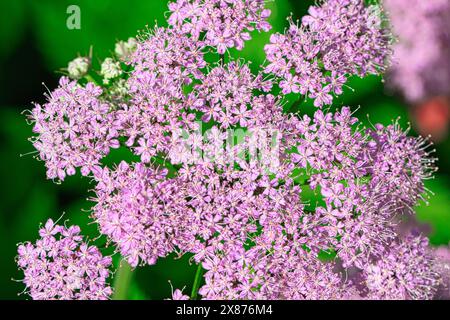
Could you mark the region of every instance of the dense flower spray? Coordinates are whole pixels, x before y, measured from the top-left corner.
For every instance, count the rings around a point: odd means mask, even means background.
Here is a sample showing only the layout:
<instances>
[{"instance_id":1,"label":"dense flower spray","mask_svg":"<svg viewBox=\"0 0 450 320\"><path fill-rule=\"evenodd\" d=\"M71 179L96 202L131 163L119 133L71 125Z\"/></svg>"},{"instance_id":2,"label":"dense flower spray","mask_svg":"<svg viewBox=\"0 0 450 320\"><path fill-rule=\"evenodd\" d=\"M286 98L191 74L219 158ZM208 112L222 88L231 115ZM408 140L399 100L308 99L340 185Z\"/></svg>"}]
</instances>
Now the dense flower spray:
<instances>
[{"instance_id":1,"label":"dense flower spray","mask_svg":"<svg viewBox=\"0 0 450 320\"><path fill-rule=\"evenodd\" d=\"M102 86L94 84L78 72L74 81L63 76L59 88L49 94L47 104L35 106L30 115L36 135L32 140L47 168L47 178L63 180L80 166L82 174L94 178L92 218L98 224L99 230L132 267L151 265L171 253L191 255L194 262L204 269L204 284L197 290L203 299L431 299L441 282L437 259L423 236L414 234L403 236L397 232L398 216L414 214L414 207L427 196L424 181L436 170L427 139L409 137L396 123L365 128L346 106L335 110L321 108L332 103L332 94L339 95L348 77L382 73L390 51L388 37L376 6L366 6L362 0L328 0L311 7L299 26L292 22L284 34L274 34L266 48L267 62L260 73L253 74L247 62L226 56L228 48L242 49L252 30L269 31L268 12L262 0L179 0L169 4L168 28L158 27L133 40L117 43L115 57L105 59L101 67ZM99 296L89 291L83 296L79 291L86 282L54 287L47 282L48 277L58 278L67 269L55 268L50 275L24 280L33 298L105 298L110 292L103 287ZM38 247L20 246L18 263L28 276L36 263L66 246L52 240L49 255L40 256ZM292 92L314 99L318 108L313 116L285 112L286 95ZM132 163L123 162L109 167L101 164L110 148L130 149L140 159ZM103 286L110 262L101 257L96 249L89 249L96 259L83 260L83 268L99 271L89 278L99 276ZM207 62L206 54L212 51L222 56L217 62ZM175 289L171 299L189 299L181 290ZM83 249L69 255L70 261L84 258ZM66 228L51 228L50 233L59 232L68 238Z\"/></svg>"},{"instance_id":2,"label":"dense flower spray","mask_svg":"<svg viewBox=\"0 0 450 320\"><path fill-rule=\"evenodd\" d=\"M71 81L66 77L61 77L60 86L48 95L48 101L43 105L37 104L32 111L31 118L34 124L33 131L39 134L31 139L39 154L40 159L44 160L47 168L47 178L63 180L68 175L74 175L77 167L81 167L81 173L86 176L93 171L100 168L100 160L109 152L110 148L119 148L118 133L115 127L110 125L114 120L114 112L109 112L112 110L110 105L100 97L103 89L92 83L88 83L83 87L75 81Z\"/></svg>"},{"instance_id":3,"label":"dense flower spray","mask_svg":"<svg viewBox=\"0 0 450 320\"><path fill-rule=\"evenodd\" d=\"M171 148L171 134L181 127L191 127L195 125L194 118L185 112L190 103L183 93L183 88L191 83L195 79L201 79L203 75L200 70L206 66L201 49L201 43L194 41L176 30L160 28L156 28L147 38L138 43L136 51L129 57L130 63L134 68L127 82L132 103L124 105L118 112L118 122L122 127L122 134L127 138L126 145L132 148L136 154L140 155L142 162L149 162L151 157L155 156L158 152L168 153Z\"/></svg>"},{"instance_id":4,"label":"dense flower spray","mask_svg":"<svg viewBox=\"0 0 450 320\"><path fill-rule=\"evenodd\" d=\"M302 22L295 24L292 20L286 34L273 34L265 49L269 63L264 70L280 79L279 85L282 90L283 94L294 92L313 98L317 107L324 105L331 105L333 99L332 94L338 95L342 94L343 86L350 75L357 75L376 74L382 71L388 52L388 36L380 27L382 21L381 15L370 7L366 7L362 1L356 0L331 0L323 2L320 6L311 6L307 16L303 16Z\"/></svg>"},{"instance_id":5,"label":"dense flower spray","mask_svg":"<svg viewBox=\"0 0 450 320\"><path fill-rule=\"evenodd\" d=\"M184 0L173 2L169 4L170 16L168 20L169 24L184 33L189 35L195 39L200 39L206 45L215 47L219 54L225 53L228 48L236 47L240 51L244 46L244 42L251 39L250 32L254 30L263 31L268 31L272 28L266 20L270 15L271 11L265 8L265 0Z\"/></svg>"},{"instance_id":6,"label":"dense flower spray","mask_svg":"<svg viewBox=\"0 0 450 320\"><path fill-rule=\"evenodd\" d=\"M386 255L374 264L368 266L365 270L366 281L369 291L369 297L375 299L428 299L432 298L439 284L439 277L432 263L433 259L427 248L428 240L422 237L410 237L405 238L402 243L394 244Z\"/></svg>"},{"instance_id":7,"label":"dense flower spray","mask_svg":"<svg viewBox=\"0 0 450 320\"><path fill-rule=\"evenodd\" d=\"M40 238L34 244L27 242L19 245L18 250L17 264L24 273L23 281L26 286L26 291L33 299L44 300L62 299L63 300L106 299L110 296L112 291L107 282L110 272L109 268L112 263L111 257L104 257L96 247L84 242L78 226L67 227L55 224L50 218L39 231Z\"/></svg>"}]
</instances>

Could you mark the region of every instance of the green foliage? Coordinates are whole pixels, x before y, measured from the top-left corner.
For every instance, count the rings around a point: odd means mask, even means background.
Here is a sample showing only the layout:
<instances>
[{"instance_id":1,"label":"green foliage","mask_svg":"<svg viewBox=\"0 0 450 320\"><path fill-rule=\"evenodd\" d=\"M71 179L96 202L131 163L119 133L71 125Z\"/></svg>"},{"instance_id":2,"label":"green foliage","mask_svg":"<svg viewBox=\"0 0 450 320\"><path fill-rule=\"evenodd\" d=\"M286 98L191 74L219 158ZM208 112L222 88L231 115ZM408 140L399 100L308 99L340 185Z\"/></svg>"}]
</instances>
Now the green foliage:
<instances>
[{"instance_id":1,"label":"green foliage","mask_svg":"<svg viewBox=\"0 0 450 320\"><path fill-rule=\"evenodd\" d=\"M417 217L419 221L430 224L432 228L432 232L430 238L431 243L437 245L442 245L449 244L450 238L450 212L449 208L450 200L450 185L448 176L444 175L438 175L436 179L430 180L426 183L426 187L433 192L432 193L426 203L423 203L416 208Z\"/></svg>"},{"instance_id":2,"label":"green foliage","mask_svg":"<svg viewBox=\"0 0 450 320\"><path fill-rule=\"evenodd\" d=\"M110 55L114 50L114 44L119 40L123 40L136 35L138 30L143 30L147 26L152 27L157 20L158 25L164 25L164 14L167 10L167 0L150 1L132 0L123 1L103 0L79 0L75 4L79 6L81 11L81 30L69 30L66 26L66 21L69 16L66 12L66 8L75 2L68 0L40 0L31 2L30 5L34 13L33 26L43 54L49 69L58 69L66 66L68 62L78 55L88 55L90 46L93 46L94 56L94 62Z\"/></svg>"},{"instance_id":3,"label":"green foliage","mask_svg":"<svg viewBox=\"0 0 450 320\"><path fill-rule=\"evenodd\" d=\"M24 22L26 15L26 10L24 5L24 1L21 0L17 1L0 1L0 61L8 56L13 51L23 35L26 24Z\"/></svg>"}]
</instances>

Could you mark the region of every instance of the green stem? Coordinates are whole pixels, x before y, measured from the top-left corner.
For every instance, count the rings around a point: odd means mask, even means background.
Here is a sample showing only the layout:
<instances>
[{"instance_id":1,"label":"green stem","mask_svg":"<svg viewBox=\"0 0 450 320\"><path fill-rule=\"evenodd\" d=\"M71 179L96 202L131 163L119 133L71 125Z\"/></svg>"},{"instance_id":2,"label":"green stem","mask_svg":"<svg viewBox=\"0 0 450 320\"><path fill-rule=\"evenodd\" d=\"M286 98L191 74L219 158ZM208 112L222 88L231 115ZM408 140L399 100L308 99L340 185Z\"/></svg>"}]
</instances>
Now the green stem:
<instances>
[{"instance_id":1,"label":"green stem","mask_svg":"<svg viewBox=\"0 0 450 320\"><path fill-rule=\"evenodd\" d=\"M119 268L115 276L114 287L114 293L112 299L115 300L124 300L128 298L128 290L131 282L132 276L132 269L130 265L123 259L120 263Z\"/></svg>"},{"instance_id":2,"label":"green stem","mask_svg":"<svg viewBox=\"0 0 450 320\"><path fill-rule=\"evenodd\" d=\"M201 280L202 272L203 271L201 263L199 263L197 269L195 276L191 294L191 299L194 300L197 298L198 291L200 284Z\"/></svg>"},{"instance_id":3,"label":"green stem","mask_svg":"<svg viewBox=\"0 0 450 320\"><path fill-rule=\"evenodd\" d=\"M88 74L84 76L85 79L90 82L95 83L93 84L98 85L97 81L90 75Z\"/></svg>"}]
</instances>

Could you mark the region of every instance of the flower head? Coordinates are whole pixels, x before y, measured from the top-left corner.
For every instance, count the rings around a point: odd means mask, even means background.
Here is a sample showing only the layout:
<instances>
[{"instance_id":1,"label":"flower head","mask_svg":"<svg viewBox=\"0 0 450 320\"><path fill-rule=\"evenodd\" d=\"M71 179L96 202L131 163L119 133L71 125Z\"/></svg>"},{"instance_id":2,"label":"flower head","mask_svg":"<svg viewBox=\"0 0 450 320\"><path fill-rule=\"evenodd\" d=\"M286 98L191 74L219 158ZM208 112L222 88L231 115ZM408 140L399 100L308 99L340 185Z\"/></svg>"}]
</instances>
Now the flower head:
<instances>
[{"instance_id":1,"label":"flower head","mask_svg":"<svg viewBox=\"0 0 450 320\"><path fill-rule=\"evenodd\" d=\"M256 90L264 91L271 85L262 79L262 75L254 76L251 72L249 65L233 61L223 66L217 66L210 71L203 80L201 84L195 86L191 95L194 102L190 108L203 112L202 121L207 122L213 120L221 125L221 128L228 128L233 126L252 127L262 124L262 112L259 110L271 109L271 102L262 95L255 94ZM267 123L271 122L273 115L265 119Z\"/></svg>"},{"instance_id":2,"label":"flower head","mask_svg":"<svg viewBox=\"0 0 450 320\"><path fill-rule=\"evenodd\" d=\"M373 299L428 299L432 298L440 282L440 277L435 270L434 264L434 260L428 248L428 240L421 236L416 237L411 235L404 240L392 246L388 254L379 260L365 268L366 283L369 291L369 297Z\"/></svg>"},{"instance_id":3,"label":"flower head","mask_svg":"<svg viewBox=\"0 0 450 320\"><path fill-rule=\"evenodd\" d=\"M137 46L137 41L135 38L131 37L126 41L119 41L115 46L115 53L119 59L124 60L126 61L131 54L136 50Z\"/></svg>"},{"instance_id":4,"label":"flower head","mask_svg":"<svg viewBox=\"0 0 450 320\"><path fill-rule=\"evenodd\" d=\"M282 90L283 94L298 93L313 98L315 106L331 105L333 99L332 94L338 95L342 93L342 87L348 77L354 75L363 76L369 74L377 74L383 70L388 52L388 39L384 30L381 25L373 22L373 10L365 6L363 0L327 0L321 2L319 6L310 6L308 15L303 18L300 26L291 21L288 29L285 34L273 34L270 39L270 44L266 45L265 50L269 64L265 68L265 72L274 74L280 80L279 85Z\"/></svg>"},{"instance_id":5,"label":"flower head","mask_svg":"<svg viewBox=\"0 0 450 320\"><path fill-rule=\"evenodd\" d=\"M100 231L111 239L116 245L119 252L126 258L130 265L134 267L140 264L154 264L159 257L163 257L175 250L177 244L193 240L189 237L190 215L181 195L180 187L175 180L167 179L167 170L158 170L147 168L143 163L138 163L132 166L122 161L113 172L106 167L94 178L97 180L95 204L93 208L93 216L99 224Z\"/></svg>"},{"instance_id":6,"label":"flower head","mask_svg":"<svg viewBox=\"0 0 450 320\"><path fill-rule=\"evenodd\" d=\"M367 151L370 153L371 165L368 172L372 177L372 186L377 185L380 189L379 193L384 193L390 200L395 202L399 209L409 212L412 212L414 206L420 200L426 200L424 181L430 178L437 169L435 164L436 159L431 156L430 146L432 145L428 140L421 137L418 138L407 136L407 131L402 131L397 124L395 123L386 127L380 124L375 125L374 129L369 132L373 140L367 144Z\"/></svg>"},{"instance_id":7,"label":"flower head","mask_svg":"<svg viewBox=\"0 0 450 320\"><path fill-rule=\"evenodd\" d=\"M100 73L104 78L104 82L105 84L109 84L110 80L114 78L116 78L122 74L122 71L119 62L115 62L112 58L106 58L102 64Z\"/></svg>"},{"instance_id":8,"label":"flower head","mask_svg":"<svg viewBox=\"0 0 450 320\"><path fill-rule=\"evenodd\" d=\"M126 145L134 149L144 162L148 162L150 157L159 152L167 152L171 149L170 138L171 134L180 128L191 128L195 126L193 115L188 115L186 111L191 103L184 94L185 86L202 77L201 69L206 65L198 43L184 35L169 29L156 28L153 33L138 43L136 51L130 57L129 62L134 68L127 83L132 100L118 112L120 121L123 126L122 134L127 138Z\"/></svg>"},{"instance_id":9,"label":"flower head","mask_svg":"<svg viewBox=\"0 0 450 320\"><path fill-rule=\"evenodd\" d=\"M91 63L89 58L85 57L79 57L69 62L67 70L69 74L69 77L73 79L78 79L82 77L88 73L90 66Z\"/></svg>"},{"instance_id":10,"label":"flower head","mask_svg":"<svg viewBox=\"0 0 450 320\"><path fill-rule=\"evenodd\" d=\"M110 273L109 268L112 263L111 257L103 257L98 248L83 241L79 226L68 227L56 225L50 218L39 232L41 238L34 243L27 242L19 245L18 249L17 264L24 273L23 281L26 286L26 290L34 300L101 300L108 299L112 292L107 282Z\"/></svg>"},{"instance_id":11,"label":"flower head","mask_svg":"<svg viewBox=\"0 0 450 320\"><path fill-rule=\"evenodd\" d=\"M47 96L48 101L44 105L36 104L29 117L34 125L33 132L38 135L31 139L34 146L39 152L39 157L44 161L47 168L47 178L64 180L67 175L74 175L77 167L81 167L81 173L86 176L91 172L99 169L100 160L109 153L110 148L120 147L117 139L119 135L119 128L115 120L115 115L108 102L102 99L102 89L90 82L84 87L75 81L71 81L64 76L59 83L59 87Z\"/></svg>"},{"instance_id":12,"label":"flower head","mask_svg":"<svg viewBox=\"0 0 450 320\"><path fill-rule=\"evenodd\" d=\"M179 0L168 4L171 12L168 22L171 26L196 39L200 38L205 44L216 48L219 54L224 54L227 49L235 47L240 51L244 46L244 42L251 39L250 32L254 30L263 31L267 31L271 28L270 24L266 21L270 14L270 10L264 8L265 0ZM202 32L206 35L201 38Z\"/></svg>"}]
</instances>

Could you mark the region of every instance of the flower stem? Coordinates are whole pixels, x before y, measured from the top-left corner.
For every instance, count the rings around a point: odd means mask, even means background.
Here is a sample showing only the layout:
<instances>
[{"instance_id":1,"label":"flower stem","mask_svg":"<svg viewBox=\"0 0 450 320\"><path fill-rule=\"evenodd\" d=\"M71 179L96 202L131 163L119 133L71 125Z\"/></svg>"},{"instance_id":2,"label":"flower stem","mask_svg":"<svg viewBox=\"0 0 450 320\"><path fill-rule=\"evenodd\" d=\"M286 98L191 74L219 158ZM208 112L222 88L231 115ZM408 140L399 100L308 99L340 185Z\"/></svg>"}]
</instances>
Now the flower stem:
<instances>
[{"instance_id":1,"label":"flower stem","mask_svg":"<svg viewBox=\"0 0 450 320\"><path fill-rule=\"evenodd\" d=\"M90 75L88 74L83 77L89 82L91 82L95 84L96 85L98 85L98 82Z\"/></svg>"},{"instance_id":2,"label":"flower stem","mask_svg":"<svg viewBox=\"0 0 450 320\"><path fill-rule=\"evenodd\" d=\"M131 282L132 276L132 269L130 265L123 259L120 263L119 268L116 274L114 284L114 293L112 299L115 300L122 300L127 299L128 295L128 290Z\"/></svg>"},{"instance_id":3,"label":"flower stem","mask_svg":"<svg viewBox=\"0 0 450 320\"><path fill-rule=\"evenodd\" d=\"M191 293L191 299L193 300L197 299L198 291L200 285L202 273L202 267L201 263L199 263L197 269L195 276L193 285Z\"/></svg>"}]
</instances>

